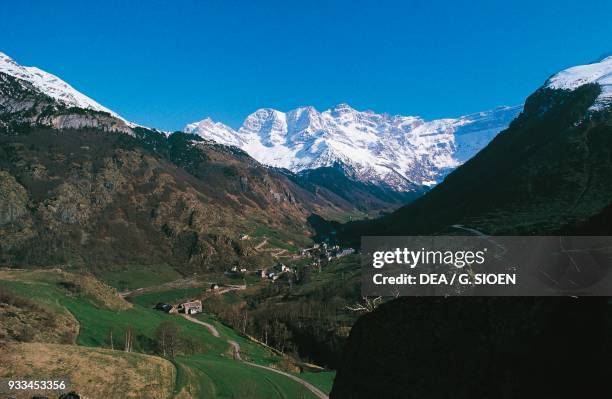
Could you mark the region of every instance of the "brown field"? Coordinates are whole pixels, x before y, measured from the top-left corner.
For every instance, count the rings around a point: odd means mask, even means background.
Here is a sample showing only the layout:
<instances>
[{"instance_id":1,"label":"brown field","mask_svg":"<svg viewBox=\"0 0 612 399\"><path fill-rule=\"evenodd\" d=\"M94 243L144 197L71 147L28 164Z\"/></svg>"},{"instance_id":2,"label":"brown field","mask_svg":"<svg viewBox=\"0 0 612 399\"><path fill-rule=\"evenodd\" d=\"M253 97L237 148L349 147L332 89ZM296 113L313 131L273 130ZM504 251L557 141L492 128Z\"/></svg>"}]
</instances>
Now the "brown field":
<instances>
[{"instance_id":1,"label":"brown field","mask_svg":"<svg viewBox=\"0 0 612 399\"><path fill-rule=\"evenodd\" d=\"M19 344L9 344L0 348L0 377L11 377L23 379L34 378L45 379L66 377L70 379L70 390L75 390L82 398L91 399L124 398L168 398L172 396L176 372L174 367L169 361L154 356L95 348L67 345L32 343L23 343ZM13 396L18 399L31 397L32 393Z\"/></svg>"}]
</instances>

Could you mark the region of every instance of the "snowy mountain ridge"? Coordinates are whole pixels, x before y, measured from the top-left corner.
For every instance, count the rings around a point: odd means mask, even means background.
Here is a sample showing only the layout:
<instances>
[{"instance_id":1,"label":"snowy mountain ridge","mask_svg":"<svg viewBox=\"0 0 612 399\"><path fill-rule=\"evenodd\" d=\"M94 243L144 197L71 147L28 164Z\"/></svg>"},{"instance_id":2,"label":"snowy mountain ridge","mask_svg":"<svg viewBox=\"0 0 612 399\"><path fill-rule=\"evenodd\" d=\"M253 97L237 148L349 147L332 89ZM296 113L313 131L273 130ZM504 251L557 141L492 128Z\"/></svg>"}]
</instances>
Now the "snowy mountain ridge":
<instances>
[{"instance_id":1,"label":"snowy mountain ridge","mask_svg":"<svg viewBox=\"0 0 612 399\"><path fill-rule=\"evenodd\" d=\"M612 105L612 56L608 56L599 61L591 64L575 66L562 71L552 76L546 83L546 87L554 89L574 90L582 85L596 83L601 87L601 92L590 109L594 111L600 111Z\"/></svg>"},{"instance_id":2,"label":"snowy mountain ridge","mask_svg":"<svg viewBox=\"0 0 612 399\"><path fill-rule=\"evenodd\" d=\"M128 126L133 127L137 125L127 121L116 113L98 103L89 97L83 94L58 77L36 67L28 67L20 65L4 53L0 52L0 73L4 73L18 79L26 81L33 85L36 89L54 99L65 106L86 109L90 109L96 111L105 112L125 122Z\"/></svg>"},{"instance_id":3,"label":"snowy mountain ridge","mask_svg":"<svg viewBox=\"0 0 612 399\"><path fill-rule=\"evenodd\" d=\"M183 130L223 144L238 146L262 164L289 169L294 172L341 164L351 178L361 181L388 186L398 191L411 191L420 186L429 186L437 184L451 171L466 161L485 146L521 112L522 106L502 107L457 118L450 118L426 121L419 117L381 114L370 111L358 111L345 104L320 112L313 107L302 107L286 112L265 108L258 110L247 117L241 127L237 130L209 118L187 125Z\"/></svg>"}]
</instances>

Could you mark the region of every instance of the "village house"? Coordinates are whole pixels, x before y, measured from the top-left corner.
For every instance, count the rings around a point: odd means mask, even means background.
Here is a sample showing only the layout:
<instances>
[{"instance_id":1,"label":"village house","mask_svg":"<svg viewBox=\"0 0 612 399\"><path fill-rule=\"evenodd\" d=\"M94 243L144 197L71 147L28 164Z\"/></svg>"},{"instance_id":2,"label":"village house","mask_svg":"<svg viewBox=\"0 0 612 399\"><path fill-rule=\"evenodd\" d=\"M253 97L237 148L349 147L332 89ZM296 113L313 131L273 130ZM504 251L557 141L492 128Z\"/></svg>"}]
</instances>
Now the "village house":
<instances>
[{"instance_id":1,"label":"village house","mask_svg":"<svg viewBox=\"0 0 612 399\"><path fill-rule=\"evenodd\" d=\"M237 274L243 273L242 274L248 273L248 269L243 267L239 268L238 266L233 266L230 270L225 272L226 275Z\"/></svg>"},{"instance_id":2,"label":"village house","mask_svg":"<svg viewBox=\"0 0 612 399\"><path fill-rule=\"evenodd\" d=\"M355 253L355 250L352 248L347 248L339 252L339 253L335 256L339 258L345 256Z\"/></svg>"},{"instance_id":3,"label":"village house","mask_svg":"<svg viewBox=\"0 0 612 399\"><path fill-rule=\"evenodd\" d=\"M186 303L181 303L178 308L179 312L184 313L189 315L192 314L201 313L202 311L202 301L200 300L192 300L194 301L184 302Z\"/></svg>"}]
</instances>

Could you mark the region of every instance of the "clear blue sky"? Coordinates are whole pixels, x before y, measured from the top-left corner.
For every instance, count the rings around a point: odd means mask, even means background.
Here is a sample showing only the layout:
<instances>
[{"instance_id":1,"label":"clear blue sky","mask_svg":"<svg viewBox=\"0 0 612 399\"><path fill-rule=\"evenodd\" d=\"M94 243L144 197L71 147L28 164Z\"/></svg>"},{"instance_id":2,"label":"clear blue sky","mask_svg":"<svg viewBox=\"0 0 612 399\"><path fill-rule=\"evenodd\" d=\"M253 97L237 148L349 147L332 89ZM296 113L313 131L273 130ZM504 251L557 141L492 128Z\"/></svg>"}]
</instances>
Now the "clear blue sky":
<instances>
[{"instance_id":1,"label":"clear blue sky","mask_svg":"<svg viewBox=\"0 0 612 399\"><path fill-rule=\"evenodd\" d=\"M4 1L0 8L0 50L25 65L34 65L55 74L104 105L135 122L164 129L181 129L185 124L209 116L237 127L246 115L263 106L287 110L304 104L323 110L344 101L356 108L396 114L419 115L427 118L456 116L505 104L519 104L551 74L570 65L591 61L612 50L612 1L564 1L461 0L435 1L261 1L123 1Z\"/></svg>"}]
</instances>

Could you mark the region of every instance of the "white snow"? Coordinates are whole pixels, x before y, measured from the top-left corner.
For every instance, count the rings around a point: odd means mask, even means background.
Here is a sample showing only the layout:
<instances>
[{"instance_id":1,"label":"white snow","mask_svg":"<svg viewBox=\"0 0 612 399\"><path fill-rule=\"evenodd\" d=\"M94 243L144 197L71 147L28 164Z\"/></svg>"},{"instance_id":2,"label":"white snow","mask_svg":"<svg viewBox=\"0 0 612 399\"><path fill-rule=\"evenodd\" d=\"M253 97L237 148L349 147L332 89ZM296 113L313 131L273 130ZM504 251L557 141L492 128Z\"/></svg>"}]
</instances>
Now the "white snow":
<instances>
[{"instance_id":1,"label":"white snow","mask_svg":"<svg viewBox=\"0 0 612 399\"><path fill-rule=\"evenodd\" d=\"M24 80L30 83L43 93L51 97L66 106L93 110L97 111L106 112L117 118L122 120L132 127L138 126L127 121L111 110L101 105L92 99L81 93L65 82L56 76L35 67L26 67L20 65L4 53L0 52L0 72L7 74L16 78Z\"/></svg>"},{"instance_id":2,"label":"white snow","mask_svg":"<svg viewBox=\"0 0 612 399\"><path fill-rule=\"evenodd\" d=\"M522 110L522 106L498 108L494 110L455 118L426 121L418 117L380 114L369 111L358 111L345 104L341 104L322 113L311 107L301 107L285 113L272 109L261 109L248 116L240 128L236 130L209 118L187 125L183 130L220 143L239 147L263 164L285 168L295 172L342 163L357 180L377 183L384 183L398 190L410 190L414 184L431 186L441 181L446 174L470 158L492 140L497 133L506 128L512 119Z\"/></svg>"},{"instance_id":3,"label":"white snow","mask_svg":"<svg viewBox=\"0 0 612 399\"><path fill-rule=\"evenodd\" d=\"M573 90L583 85L595 83L600 85L602 91L590 109L596 111L604 109L612 104L612 55L598 62L591 64L576 66L557 73L546 82L546 86L553 89L558 89Z\"/></svg>"}]
</instances>

